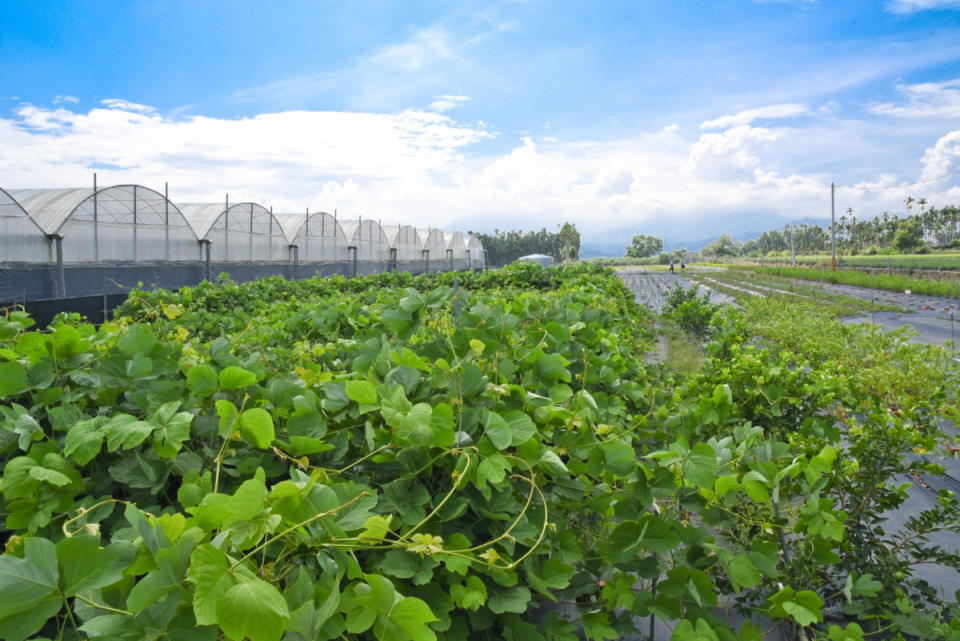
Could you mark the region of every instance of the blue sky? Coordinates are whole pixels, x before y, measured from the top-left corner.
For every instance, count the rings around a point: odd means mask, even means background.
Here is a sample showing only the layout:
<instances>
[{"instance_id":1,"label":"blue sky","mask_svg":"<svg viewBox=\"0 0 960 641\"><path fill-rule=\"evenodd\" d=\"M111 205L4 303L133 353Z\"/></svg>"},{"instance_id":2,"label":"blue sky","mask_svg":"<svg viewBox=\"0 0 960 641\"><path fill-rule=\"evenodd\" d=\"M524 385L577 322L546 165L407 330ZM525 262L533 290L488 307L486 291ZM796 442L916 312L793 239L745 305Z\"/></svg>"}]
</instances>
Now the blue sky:
<instances>
[{"instance_id":1,"label":"blue sky","mask_svg":"<svg viewBox=\"0 0 960 641\"><path fill-rule=\"evenodd\" d=\"M84 185L95 168L104 182L170 183L174 200L220 199L224 190L286 210L319 209L457 229L536 228L572 219L591 241L618 242L630 233L657 233L681 243L724 232L757 231L796 220L829 216L829 181L851 186L894 186L960 170L960 0L892 0L888 2L441 2L203 2L86 1L65 3L6 2L0 10L0 187ZM840 204L862 217L900 208L907 194L941 205L960 203L960 179L954 177L908 189L840 191Z\"/></svg>"}]
</instances>

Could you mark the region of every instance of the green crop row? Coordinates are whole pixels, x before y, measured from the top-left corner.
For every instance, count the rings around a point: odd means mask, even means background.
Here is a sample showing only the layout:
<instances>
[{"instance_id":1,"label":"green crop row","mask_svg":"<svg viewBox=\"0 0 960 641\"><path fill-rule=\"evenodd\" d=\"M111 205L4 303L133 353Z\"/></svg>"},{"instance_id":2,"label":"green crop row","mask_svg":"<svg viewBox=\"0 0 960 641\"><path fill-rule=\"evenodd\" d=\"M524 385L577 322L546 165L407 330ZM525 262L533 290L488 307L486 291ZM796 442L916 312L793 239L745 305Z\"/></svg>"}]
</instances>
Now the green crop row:
<instances>
[{"instance_id":1,"label":"green crop row","mask_svg":"<svg viewBox=\"0 0 960 641\"><path fill-rule=\"evenodd\" d=\"M902 291L909 290L915 294L946 297L957 297L960 286L957 281L935 281L898 275L873 274L851 271L807 268L803 267L755 267L754 270L758 273L790 278L856 286L893 291Z\"/></svg>"},{"instance_id":2,"label":"green crop row","mask_svg":"<svg viewBox=\"0 0 960 641\"><path fill-rule=\"evenodd\" d=\"M905 254L838 256L838 265L845 266L902 269L936 269L940 268L954 270L960 269L960 254L952 253L932 253L928 254ZM829 265L831 261L830 255L798 255L796 259L798 263L813 265Z\"/></svg>"}]
</instances>

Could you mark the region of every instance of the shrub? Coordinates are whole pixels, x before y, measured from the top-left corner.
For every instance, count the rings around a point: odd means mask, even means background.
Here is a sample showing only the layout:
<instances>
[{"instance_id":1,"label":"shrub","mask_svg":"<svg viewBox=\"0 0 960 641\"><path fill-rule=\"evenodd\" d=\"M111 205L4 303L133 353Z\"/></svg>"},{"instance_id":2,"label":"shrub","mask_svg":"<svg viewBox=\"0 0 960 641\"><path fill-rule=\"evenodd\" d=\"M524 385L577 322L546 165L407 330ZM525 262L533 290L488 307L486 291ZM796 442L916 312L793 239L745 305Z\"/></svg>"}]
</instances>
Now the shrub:
<instances>
[{"instance_id":1,"label":"shrub","mask_svg":"<svg viewBox=\"0 0 960 641\"><path fill-rule=\"evenodd\" d=\"M670 291L666 298L666 302L663 308L663 315L673 321L678 328L701 337L708 337L711 321L721 305L710 302L709 294L699 295L699 285L690 288L676 287Z\"/></svg>"}]
</instances>

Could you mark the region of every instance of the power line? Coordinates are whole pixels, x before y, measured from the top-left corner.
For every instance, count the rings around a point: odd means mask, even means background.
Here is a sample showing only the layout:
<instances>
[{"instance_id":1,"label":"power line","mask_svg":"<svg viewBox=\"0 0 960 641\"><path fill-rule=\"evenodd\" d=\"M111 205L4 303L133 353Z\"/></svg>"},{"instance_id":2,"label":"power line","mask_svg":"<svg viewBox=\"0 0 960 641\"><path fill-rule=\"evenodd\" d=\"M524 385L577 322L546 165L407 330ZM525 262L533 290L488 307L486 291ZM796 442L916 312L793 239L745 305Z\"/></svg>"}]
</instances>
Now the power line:
<instances>
[{"instance_id":1,"label":"power line","mask_svg":"<svg viewBox=\"0 0 960 641\"><path fill-rule=\"evenodd\" d=\"M917 185L936 181L955 176L960 175L960 171L954 172L937 177L918 181L911 183L904 183L899 185L883 186L861 187L836 185L838 189L857 190L863 190L861 191L872 190L901 189Z\"/></svg>"}]
</instances>

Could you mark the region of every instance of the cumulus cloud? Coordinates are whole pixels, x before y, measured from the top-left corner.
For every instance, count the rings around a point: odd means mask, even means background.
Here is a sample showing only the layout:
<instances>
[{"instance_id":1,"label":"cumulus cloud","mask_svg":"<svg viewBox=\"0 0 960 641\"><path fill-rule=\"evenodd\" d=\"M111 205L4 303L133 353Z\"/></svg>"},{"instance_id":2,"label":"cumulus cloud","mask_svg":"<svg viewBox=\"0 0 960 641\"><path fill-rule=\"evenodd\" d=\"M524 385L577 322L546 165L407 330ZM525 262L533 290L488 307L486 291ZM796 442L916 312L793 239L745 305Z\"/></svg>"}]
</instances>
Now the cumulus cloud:
<instances>
[{"instance_id":1,"label":"cumulus cloud","mask_svg":"<svg viewBox=\"0 0 960 641\"><path fill-rule=\"evenodd\" d=\"M922 174L922 179L931 180L960 170L960 129L948 133L939 139L934 146L926 150L922 160L924 167Z\"/></svg>"},{"instance_id":2,"label":"cumulus cloud","mask_svg":"<svg viewBox=\"0 0 960 641\"><path fill-rule=\"evenodd\" d=\"M703 134L691 148L688 159L683 168L683 174L687 176L695 175L734 179L741 177L746 173L752 176L752 170L760 164L759 149L777 140L783 134L766 128L753 128L746 125L740 125L718 134Z\"/></svg>"},{"instance_id":3,"label":"cumulus cloud","mask_svg":"<svg viewBox=\"0 0 960 641\"><path fill-rule=\"evenodd\" d=\"M901 104L887 103L876 104L869 107L869 111L876 114L903 117L937 117L960 118L960 78L940 83L921 83L909 85L897 85L897 91L905 98L906 102Z\"/></svg>"},{"instance_id":4,"label":"cumulus cloud","mask_svg":"<svg viewBox=\"0 0 960 641\"><path fill-rule=\"evenodd\" d=\"M725 115L717 119L705 121L700 125L700 129L716 129L740 125L748 125L759 119L789 118L808 114L810 111L807 105L799 103L783 103L757 108L741 110L733 114Z\"/></svg>"},{"instance_id":5,"label":"cumulus cloud","mask_svg":"<svg viewBox=\"0 0 960 641\"><path fill-rule=\"evenodd\" d=\"M892 13L903 14L908 14L928 10L943 10L956 9L960 8L960 0L891 0L885 4L885 8Z\"/></svg>"}]
</instances>

